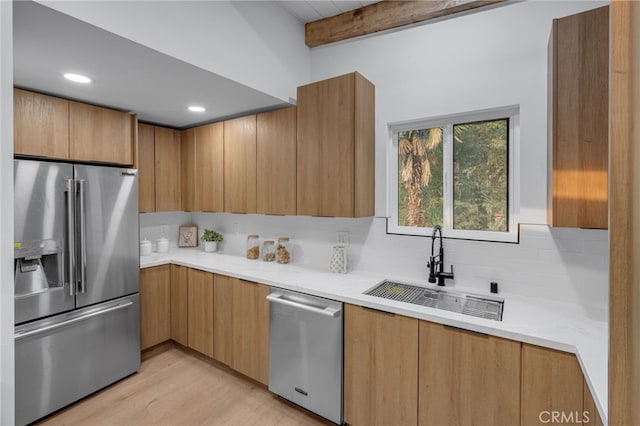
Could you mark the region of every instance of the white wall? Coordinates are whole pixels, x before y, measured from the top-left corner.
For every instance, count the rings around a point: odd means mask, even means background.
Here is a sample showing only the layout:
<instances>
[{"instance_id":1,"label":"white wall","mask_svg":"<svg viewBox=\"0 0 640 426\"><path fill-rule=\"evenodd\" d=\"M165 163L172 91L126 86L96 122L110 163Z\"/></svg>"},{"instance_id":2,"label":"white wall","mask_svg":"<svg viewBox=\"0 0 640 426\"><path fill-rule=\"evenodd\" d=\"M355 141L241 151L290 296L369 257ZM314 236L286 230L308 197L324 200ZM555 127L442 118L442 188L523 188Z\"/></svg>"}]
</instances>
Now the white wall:
<instances>
[{"instance_id":1,"label":"white wall","mask_svg":"<svg viewBox=\"0 0 640 426\"><path fill-rule=\"evenodd\" d=\"M14 313L13 286L13 147L13 60L12 33L13 29L12 20L13 6L11 1L0 1L0 197L2 204L0 211L0 366L0 425L10 425L14 423L14 344L13 335Z\"/></svg>"},{"instance_id":2,"label":"white wall","mask_svg":"<svg viewBox=\"0 0 640 426\"><path fill-rule=\"evenodd\" d=\"M161 52L288 102L291 98L296 99L296 87L309 82L310 50L304 43L304 26L281 7L271 2L251 1L46 1L38 1L57 10Z\"/></svg>"}]
</instances>

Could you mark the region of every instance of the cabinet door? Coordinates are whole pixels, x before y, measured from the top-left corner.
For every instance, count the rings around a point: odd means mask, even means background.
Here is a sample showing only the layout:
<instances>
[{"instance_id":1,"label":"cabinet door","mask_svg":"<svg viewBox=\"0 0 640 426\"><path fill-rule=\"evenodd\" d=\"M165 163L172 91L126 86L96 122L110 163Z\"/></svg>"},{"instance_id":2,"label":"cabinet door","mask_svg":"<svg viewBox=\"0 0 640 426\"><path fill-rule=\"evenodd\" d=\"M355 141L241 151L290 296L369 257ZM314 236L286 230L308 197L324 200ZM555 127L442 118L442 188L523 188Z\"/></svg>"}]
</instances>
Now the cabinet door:
<instances>
[{"instance_id":1,"label":"cabinet door","mask_svg":"<svg viewBox=\"0 0 640 426\"><path fill-rule=\"evenodd\" d=\"M608 116L609 46L609 6L554 20L553 26L552 51L552 148L551 204L548 221L552 226L594 228L608 228Z\"/></svg>"},{"instance_id":2,"label":"cabinet door","mask_svg":"<svg viewBox=\"0 0 640 426\"><path fill-rule=\"evenodd\" d=\"M297 153L297 211L299 215L353 217L354 169L354 84L353 73L307 85L298 88Z\"/></svg>"},{"instance_id":3,"label":"cabinet door","mask_svg":"<svg viewBox=\"0 0 640 426\"><path fill-rule=\"evenodd\" d=\"M235 213L256 213L256 116L252 115L223 122L224 124L224 211Z\"/></svg>"},{"instance_id":4,"label":"cabinet door","mask_svg":"<svg viewBox=\"0 0 640 426\"><path fill-rule=\"evenodd\" d=\"M205 272L189 268L188 273L188 346L210 357L213 357L213 305L214 277L212 273Z\"/></svg>"},{"instance_id":5,"label":"cabinet door","mask_svg":"<svg viewBox=\"0 0 640 426\"><path fill-rule=\"evenodd\" d=\"M418 408L418 320L398 315L384 313L353 305L345 305L344 342L344 420L351 425L416 425Z\"/></svg>"},{"instance_id":6,"label":"cabinet door","mask_svg":"<svg viewBox=\"0 0 640 426\"><path fill-rule=\"evenodd\" d=\"M270 112L257 114L257 161L256 165L257 181L257 214L296 215L296 108L292 107Z\"/></svg>"},{"instance_id":7,"label":"cabinet door","mask_svg":"<svg viewBox=\"0 0 640 426\"><path fill-rule=\"evenodd\" d=\"M20 89L14 89L14 155L26 155L59 159L69 159L69 101Z\"/></svg>"},{"instance_id":8,"label":"cabinet door","mask_svg":"<svg viewBox=\"0 0 640 426\"><path fill-rule=\"evenodd\" d=\"M520 377L521 343L495 337L447 327L443 325L420 321L419 376L419 425L500 425L508 426L520 424Z\"/></svg>"},{"instance_id":9,"label":"cabinet door","mask_svg":"<svg viewBox=\"0 0 640 426\"><path fill-rule=\"evenodd\" d=\"M216 274L214 280L214 322L213 326L214 342L214 359L231 366L233 357L233 330L232 326L233 314L233 292L234 278Z\"/></svg>"},{"instance_id":10,"label":"cabinet door","mask_svg":"<svg viewBox=\"0 0 640 426\"><path fill-rule=\"evenodd\" d=\"M170 315L170 283L171 277L169 265L155 267L142 269L140 272L140 284L139 288L140 298L140 324L141 330L140 334L141 344L141 349L143 350L163 342L171 338Z\"/></svg>"},{"instance_id":11,"label":"cabinet door","mask_svg":"<svg viewBox=\"0 0 640 426\"><path fill-rule=\"evenodd\" d=\"M568 421L564 424L581 424L583 409L583 376L575 355L527 344L522 344L522 426L538 425L549 420L546 413L555 412L564 413L566 417L572 415L573 422ZM576 413L581 416L578 420Z\"/></svg>"},{"instance_id":12,"label":"cabinet door","mask_svg":"<svg viewBox=\"0 0 640 426\"><path fill-rule=\"evenodd\" d=\"M155 185L156 211L180 211L182 206L181 197L181 172L180 168L181 164L181 156L180 133L175 130L159 127L155 127Z\"/></svg>"},{"instance_id":13,"label":"cabinet door","mask_svg":"<svg viewBox=\"0 0 640 426\"><path fill-rule=\"evenodd\" d=\"M182 188L181 200L182 210L187 211L195 211L195 180L196 166L195 129L188 129L181 132L181 165L180 169L181 173L181 190Z\"/></svg>"},{"instance_id":14,"label":"cabinet door","mask_svg":"<svg viewBox=\"0 0 640 426\"><path fill-rule=\"evenodd\" d=\"M233 286L233 314L232 318L233 338L233 359L231 367L237 371L268 386L269 358L269 304L265 297L269 294L269 287L238 279L234 279Z\"/></svg>"},{"instance_id":15,"label":"cabinet door","mask_svg":"<svg viewBox=\"0 0 640 426\"><path fill-rule=\"evenodd\" d=\"M140 123L138 127L139 166L138 169L139 193L139 212L155 212L155 153L154 130L154 126Z\"/></svg>"},{"instance_id":16,"label":"cabinet door","mask_svg":"<svg viewBox=\"0 0 640 426\"><path fill-rule=\"evenodd\" d=\"M597 409L586 380L583 380L583 404L584 408L583 419L583 426L603 426L603 423Z\"/></svg>"},{"instance_id":17,"label":"cabinet door","mask_svg":"<svg viewBox=\"0 0 640 426\"><path fill-rule=\"evenodd\" d=\"M170 317L171 321L171 339L185 346L189 345L188 338L188 275L186 267L177 265L171 265L171 313Z\"/></svg>"},{"instance_id":18,"label":"cabinet door","mask_svg":"<svg viewBox=\"0 0 640 426\"><path fill-rule=\"evenodd\" d=\"M195 128L195 145L196 149L195 160L195 211L222 212L224 205L224 192L223 181L224 177L223 168L224 164L223 159L224 146L223 141L223 132L224 124L221 122Z\"/></svg>"},{"instance_id":19,"label":"cabinet door","mask_svg":"<svg viewBox=\"0 0 640 426\"><path fill-rule=\"evenodd\" d=\"M122 112L77 102L69 101L70 143L70 158L75 160L91 162L100 162L132 166L134 149L133 126L136 120L135 116Z\"/></svg>"}]
</instances>

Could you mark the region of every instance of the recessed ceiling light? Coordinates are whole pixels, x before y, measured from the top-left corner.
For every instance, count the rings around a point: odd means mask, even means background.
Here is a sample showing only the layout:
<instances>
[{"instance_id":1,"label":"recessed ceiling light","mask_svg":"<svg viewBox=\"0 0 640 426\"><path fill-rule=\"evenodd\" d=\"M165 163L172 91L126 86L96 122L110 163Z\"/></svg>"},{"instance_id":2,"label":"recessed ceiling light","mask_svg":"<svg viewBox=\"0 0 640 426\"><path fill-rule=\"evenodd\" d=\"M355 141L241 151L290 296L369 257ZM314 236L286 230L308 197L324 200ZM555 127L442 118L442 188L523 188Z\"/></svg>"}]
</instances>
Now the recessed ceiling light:
<instances>
[{"instance_id":1,"label":"recessed ceiling light","mask_svg":"<svg viewBox=\"0 0 640 426\"><path fill-rule=\"evenodd\" d=\"M199 106L188 106L188 110L192 112L202 112L206 111L206 108Z\"/></svg>"},{"instance_id":2,"label":"recessed ceiling light","mask_svg":"<svg viewBox=\"0 0 640 426\"><path fill-rule=\"evenodd\" d=\"M71 73L67 73L63 76L67 79L74 82L81 83L88 83L92 82L92 79L82 75Z\"/></svg>"}]
</instances>

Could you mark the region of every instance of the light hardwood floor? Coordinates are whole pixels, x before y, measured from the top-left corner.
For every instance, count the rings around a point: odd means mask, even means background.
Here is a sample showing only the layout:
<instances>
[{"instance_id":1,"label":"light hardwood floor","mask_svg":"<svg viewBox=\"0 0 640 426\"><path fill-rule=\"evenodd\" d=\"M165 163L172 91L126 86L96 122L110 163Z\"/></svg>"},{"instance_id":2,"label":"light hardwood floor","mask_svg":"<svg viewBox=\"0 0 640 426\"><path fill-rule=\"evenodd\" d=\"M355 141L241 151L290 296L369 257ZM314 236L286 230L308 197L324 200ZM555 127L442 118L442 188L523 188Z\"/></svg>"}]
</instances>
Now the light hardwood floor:
<instances>
[{"instance_id":1,"label":"light hardwood floor","mask_svg":"<svg viewBox=\"0 0 640 426\"><path fill-rule=\"evenodd\" d=\"M39 424L46 425L120 426L157 425L279 425L331 425L327 421L291 405L273 394L263 387L225 368L206 360L190 351L171 345L166 345L150 354L145 354L140 371L134 375L45 419Z\"/></svg>"}]
</instances>

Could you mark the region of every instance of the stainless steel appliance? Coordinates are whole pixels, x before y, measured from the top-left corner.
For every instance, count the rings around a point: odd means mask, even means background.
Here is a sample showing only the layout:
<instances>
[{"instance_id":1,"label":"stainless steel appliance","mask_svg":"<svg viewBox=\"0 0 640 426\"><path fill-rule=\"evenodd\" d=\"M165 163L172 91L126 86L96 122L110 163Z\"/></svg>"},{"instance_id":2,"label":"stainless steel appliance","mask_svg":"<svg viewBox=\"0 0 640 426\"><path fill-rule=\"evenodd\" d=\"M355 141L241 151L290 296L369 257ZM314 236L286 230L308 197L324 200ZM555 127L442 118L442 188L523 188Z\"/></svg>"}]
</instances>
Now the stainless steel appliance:
<instances>
[{"instance_id":1,"label":"stainless steel appliance","mask_svg":"<svg viewBox=\"0 0 640 426\"><path fill-rule=\"evenodd\" d=\"M140 365L138 281L139 277L138 187L136 170L119 168L21 160L14 160L15 222L14 244L15 290L15 346L16 424L26 424L36 420L137 371Z\"/></svg>"},{"instance_id":2,"label":"stainless steel appliance","mask_svg":"<svg viewBox=\"0 0 640 426\"><path fill-rule=\"evenodd\" d=\"M270 349L269 390L288 400L338 424L342 424L343 368L343 326L342 303L322 298L274 288L267 297L270 302Z\"/></svg>"}]
</instances>

